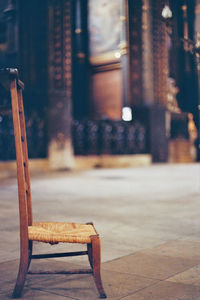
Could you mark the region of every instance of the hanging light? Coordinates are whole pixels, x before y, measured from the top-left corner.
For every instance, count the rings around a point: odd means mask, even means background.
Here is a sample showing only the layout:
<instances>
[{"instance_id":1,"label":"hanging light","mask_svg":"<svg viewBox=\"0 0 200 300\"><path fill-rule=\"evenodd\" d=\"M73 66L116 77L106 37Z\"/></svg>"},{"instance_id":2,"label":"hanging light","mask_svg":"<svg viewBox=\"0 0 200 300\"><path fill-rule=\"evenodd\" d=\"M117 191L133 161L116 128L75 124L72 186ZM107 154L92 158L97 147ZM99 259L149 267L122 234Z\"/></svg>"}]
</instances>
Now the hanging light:
<instances>
[{"instance_id":1,"label":"hanging light","mask_svg":"<svg viewBox=\"0 0 200 300\"><path fill-rule=\"evenodd\" d=\"M163 9L161 14L164 19L171 19L172 17L172 12L169 6L166 4Z\"/></svg>"},{"instance_id":2,"label":"hanging light","mask_svg":"<svg viewBox=\"0 0 200 300\"><path fill-rule=\"evenodd\" d=\"M169 36L171 36L172 32L172 17L173 15L171 10L168 4L165 4L165 5L162 11L161 15L166 25L166 30Z\"/></svg>"}]
</instances>

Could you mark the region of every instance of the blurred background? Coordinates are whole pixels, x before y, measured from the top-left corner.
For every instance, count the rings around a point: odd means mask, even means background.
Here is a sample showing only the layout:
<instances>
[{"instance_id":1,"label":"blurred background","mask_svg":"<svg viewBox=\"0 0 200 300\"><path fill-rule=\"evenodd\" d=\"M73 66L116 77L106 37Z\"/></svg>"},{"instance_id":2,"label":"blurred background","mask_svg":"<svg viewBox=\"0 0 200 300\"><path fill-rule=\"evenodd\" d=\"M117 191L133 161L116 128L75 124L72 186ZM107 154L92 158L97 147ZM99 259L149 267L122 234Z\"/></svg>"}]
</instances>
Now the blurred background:
<instances>
[{"instance_id":1,"label":"blurred background","mask_svg":"<svg viewBox=\"0 0 200 300\"><path fill-rule=\"evenodd\" d=\"M123 158L127 165L131 165L134 159L135 164L148 164L152 162L194 162L200 160L200 132L199 128L200 110L200 0L42 0L0 0L0 67L15 67L19 69L20 79L25 83L24 100L29 150L29 157L35 160L39 159L48 164L48 169L74 169L78 163L84 167L91 166L99 167L119 164ZM11 161L15 158L12 118L3 108L0 112L0 162ZM9 94L0 87L0 107L9 103ZM102 157L107 159L103 164Z\"/></svg>"}]
</instances>

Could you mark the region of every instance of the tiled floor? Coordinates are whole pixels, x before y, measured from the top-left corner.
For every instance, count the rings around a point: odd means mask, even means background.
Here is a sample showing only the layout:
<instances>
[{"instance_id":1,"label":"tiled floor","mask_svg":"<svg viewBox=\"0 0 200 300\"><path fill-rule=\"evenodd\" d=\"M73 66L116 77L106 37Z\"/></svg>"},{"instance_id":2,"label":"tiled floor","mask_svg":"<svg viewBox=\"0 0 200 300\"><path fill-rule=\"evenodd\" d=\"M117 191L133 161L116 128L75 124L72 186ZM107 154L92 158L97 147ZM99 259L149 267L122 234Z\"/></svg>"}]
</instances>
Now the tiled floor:
<instances>
[{"instance_id":1,"label":"tiled floor","mask_svg":"<svg viewBox=\"0 0 200 300\"><path fill-rule=\"evenodd\" d=\"M195 300L200 299L200 257L197 249L200 249L200 242L196 243L192 242L173 241L151 249L137 252L137 253L119 258L102 264L102 277L105 289L107 293L108 299L139 300ZM97 292L93 280L92 275L28 275L22 299L32 299L36 300L49 299L69 299L92 300L98 299ZM18 260L13 260L0 264L1 277L0 290L0 299L10 299L16 276L18 264ZM68 262L52 260L34 261L31 266L31 270L68 270L71 268L82 267ZM192 247L193 250L189 256Z\"/></svg>"},{"instance_id":2,"label":"tiled floor","mask_svg":"<svg viewBox=\"0 0 200 300\"><path fill-rule=\"evenodd\" d=\"M161 165L143 168L112 170L96 170L73 174L58 174L33 176L32 186L35 219L45 219L65 221L94 221L102 238L102 279L109 299L114 300L200 300L200 165L195 163L190 165ZM1 195L0 200L0 228L1 232L0 255L0 299L10 299L17 274L19 249L18 228L17 193L15 180L9 179L0 182ZM44 300L59 299L96 300L98 296L92 276L88 275L28 275L23 294L23 299ZM34 261L31 265L32 270L46 269L67 270L71 268L83 266L88 263L86 257L82 259L76 258L68 258L56 260L48 260ZM43 245L40 252L45 251L47 246ZM54 252L58 246L54 246L49 249ZM40 244L36 244L35 251L37 252ZM69 251L73 250L74 246L69 246ZM67 246L61 245L61 251Z\"/></svg>"}]
</instances>

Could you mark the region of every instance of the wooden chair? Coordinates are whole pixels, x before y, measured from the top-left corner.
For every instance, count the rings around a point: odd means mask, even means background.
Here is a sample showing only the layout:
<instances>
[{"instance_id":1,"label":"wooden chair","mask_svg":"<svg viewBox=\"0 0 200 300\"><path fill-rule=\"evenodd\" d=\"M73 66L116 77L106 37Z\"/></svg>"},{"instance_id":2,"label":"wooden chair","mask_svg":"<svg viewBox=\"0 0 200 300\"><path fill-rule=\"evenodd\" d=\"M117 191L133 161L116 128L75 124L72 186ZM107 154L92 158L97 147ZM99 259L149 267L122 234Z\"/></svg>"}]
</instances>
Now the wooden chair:
<instances>
[{"instance_id":1,"label":"wooden chair","mask_svg":"<svg viewBox=\"0 0 200 300\"><path fill-rule=\"evenodd\" d=\"M5 69L0 71L0 83L5 87L9 88L11 97L13 122L15 139L17 168L18 190L19 205L20 227L20 261L18 274L15 287L13 293L13 298L20 298L24 285L27 273L32 274L77 274L92 273L100 298L107 298L102 285L100 270L100 238L95 229L92 223L83 224L56 222L41 222L33 223L29 167L26 134L22 92L24 85L18 78L18 73L17 69ZM32 259L53 258L59 257L76 256L78 255L88 255L88 257L91 268L92 269L57 272L28 272L29 267ZM61 243L78 243L87 245L87 251L61 253L47 254L41 254L33 255L32 252L33 241L55 244Z\"/></svg>"}]
</instances>

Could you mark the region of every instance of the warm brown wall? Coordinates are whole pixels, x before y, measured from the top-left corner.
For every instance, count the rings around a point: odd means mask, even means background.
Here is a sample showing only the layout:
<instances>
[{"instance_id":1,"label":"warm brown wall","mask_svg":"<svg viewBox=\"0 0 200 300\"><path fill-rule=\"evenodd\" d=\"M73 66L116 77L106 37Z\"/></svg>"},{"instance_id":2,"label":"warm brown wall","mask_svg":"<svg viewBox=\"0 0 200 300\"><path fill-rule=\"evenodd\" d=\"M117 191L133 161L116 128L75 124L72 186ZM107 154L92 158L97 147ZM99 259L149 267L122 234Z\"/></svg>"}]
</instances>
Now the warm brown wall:
<instances>
[{"instance_id":1,"label":"warm brown wall","mask_svg":"<svg viewBox=\"0 0 200 300\"><path fill-rule=\"evenodd\" d=\"M122 105L122 74L121 69L114 70L101 72L93 74L91 80L91 105L90 105L93 117L99 119L104 118L117 119L121 119Z\"/></svg>"}]
</instances>

